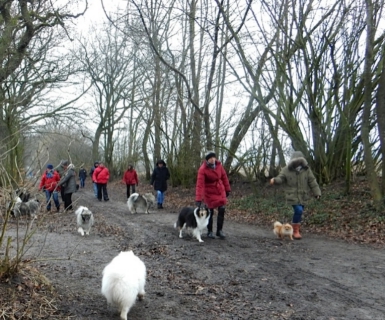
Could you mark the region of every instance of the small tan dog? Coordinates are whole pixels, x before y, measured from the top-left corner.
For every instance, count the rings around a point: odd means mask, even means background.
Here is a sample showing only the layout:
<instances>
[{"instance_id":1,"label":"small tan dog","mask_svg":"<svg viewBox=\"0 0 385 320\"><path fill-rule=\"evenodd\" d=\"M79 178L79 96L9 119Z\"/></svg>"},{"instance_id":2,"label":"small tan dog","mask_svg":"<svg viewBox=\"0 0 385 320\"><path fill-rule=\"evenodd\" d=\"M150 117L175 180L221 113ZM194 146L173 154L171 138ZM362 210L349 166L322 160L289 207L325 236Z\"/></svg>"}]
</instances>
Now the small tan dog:
<instances>
[{"instance_id":1,"label":"small tan dog","mask_svg":"<svg viewBox=\"0 0 385 320\"><path fill-rule=\"evenodd\" d=\"M283 224L279 223L281 222L276 221L274 224L274 234L280 239L284 239L285 236L287 236L291 239L289 240L293 240L293 228L289 223Z\"/></svg>"}]
</instances>

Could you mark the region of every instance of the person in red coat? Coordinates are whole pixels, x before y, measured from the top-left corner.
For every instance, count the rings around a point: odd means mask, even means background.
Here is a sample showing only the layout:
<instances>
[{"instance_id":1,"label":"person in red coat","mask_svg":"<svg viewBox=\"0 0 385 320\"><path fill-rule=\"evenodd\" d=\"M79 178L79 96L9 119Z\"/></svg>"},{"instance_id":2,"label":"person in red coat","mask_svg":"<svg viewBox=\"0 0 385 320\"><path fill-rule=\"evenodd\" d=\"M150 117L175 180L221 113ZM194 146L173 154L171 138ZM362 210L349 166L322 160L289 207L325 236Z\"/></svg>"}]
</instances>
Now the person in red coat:
<instances>
[{"instance_id":1,"label":"person in red coat","mask_svg":"<svg viewBox=\"0 0 385 320\"><path fill-rule=\"evenodd\" d=\"M105 167L103 162L99 162L99 166L95 168L92 178L93 180L97 185L97 197L99 201L102 201L102 195L104 199L104 201L109 201L109 199L107 189L107 184L110 176L109 171L106 167Z\"/></svg>"},{"instance_id":2,"label":"person in red coat","mask_svg":"<svg viewBox=\"0 0 385 320\"><path fill-rule=\"evenodd\" d=\"M130 196L130 188L132 189L132 193L135 193L135 187L138 186L139 180L138 181L138 176L136 171L133 167L133 165L129 164L128 167L123 176L123 183L127 184L126 185L126 190L127 200Z\"/></svg>"},{"instance_id":3,"label":"person in red coat","mask_svg":"<svg viewBox=\"0 0 385 320\"><path fill-rule=\"evenodd\" d=\"M208 226L208 232L207 236L213 239L215 239L213 232L213 222L214 208L218 208L217 227L216 236L221 239L225 239L225 236L222 230L224 221L225 207L227 203L227 198L231 191L229 181L226 173L220 161L217 160L215 152L211 151L207 153L205 160L198 171L196 187L196 204L199 208L203 201L209 209L210 215Z\"/></svg>"},{"instance_id":4,"label":"person in red coat","mask_svg":"<svg viewBox=\"0 0 385 320\"><path fill-rule=\"evenodd\" d=\"M60 213L60 205L58 195L58 191L60 191L60 187L57 185L60 180L60 176L58 172L54 170L53 171L53 166L52 164L48 164L46 170L42 176L41 181L39 186L39 190L44 190L46 197L46 209L47 211L51 211L51 200L52 198L54 202L58 213L59 211Z\"/></svg>"}]
</instances>

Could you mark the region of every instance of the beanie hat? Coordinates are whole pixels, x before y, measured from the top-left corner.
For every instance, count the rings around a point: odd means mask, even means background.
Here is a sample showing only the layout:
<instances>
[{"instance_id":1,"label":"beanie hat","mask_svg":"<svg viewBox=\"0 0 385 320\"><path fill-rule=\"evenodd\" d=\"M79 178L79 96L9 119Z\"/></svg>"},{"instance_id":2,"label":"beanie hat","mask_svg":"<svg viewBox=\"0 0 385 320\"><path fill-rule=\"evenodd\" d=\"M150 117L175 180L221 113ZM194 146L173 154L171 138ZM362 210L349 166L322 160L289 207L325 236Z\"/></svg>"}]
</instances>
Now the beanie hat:
<instances>
[{"instance_id":1,"label":"beanie hat","mask_svg":"<svg viewBox=\"0 0 385 320\"><path fill-rule=\"evenodd\" d=\"M68 160L62 160L61 163L62 166L68 166L69 163Z\"/></svg>"},{"instance_id":2,"label":"beanie hat","mask_svg":"<svg viewBox=\"0 0 385 320\"><path fill-rule=\"evenodd\" d=\"M297 158L304 158L304 156L302 152L300 151L294 151L291 156L291 160Z\"/></svg>"},{"instance_id":3,"label":"beanie hat","mask_svg":"<svg viewBox=\"0 0 385 320\"><path fill-rule=\"evenodd\" d=\"M208 151L208 152L205 157L206 161L207 161L211 158L215 157L216 159L216 153L213 151Z\"/></svg>"},{"instance_id":4,"label":"beanie hat","mask_svg":"<svg viewBox=\"0 0 385 320\"><path fill-rule=\"evenodd\" d=\"M52 170L53 169L53 165L52 164L48 164L47 166L47 170L48 169Z\"/></svg>"},{"instance_id":5,"label":"beanie hat","mask_svg":"<svg viewBox=\"0 0 385 320\"><path fill-rule=\"evenodd\" d=\"M99 165L99 161L95 161L94 163L94 167L95 166Z\"/></svg>"}]
</instances>

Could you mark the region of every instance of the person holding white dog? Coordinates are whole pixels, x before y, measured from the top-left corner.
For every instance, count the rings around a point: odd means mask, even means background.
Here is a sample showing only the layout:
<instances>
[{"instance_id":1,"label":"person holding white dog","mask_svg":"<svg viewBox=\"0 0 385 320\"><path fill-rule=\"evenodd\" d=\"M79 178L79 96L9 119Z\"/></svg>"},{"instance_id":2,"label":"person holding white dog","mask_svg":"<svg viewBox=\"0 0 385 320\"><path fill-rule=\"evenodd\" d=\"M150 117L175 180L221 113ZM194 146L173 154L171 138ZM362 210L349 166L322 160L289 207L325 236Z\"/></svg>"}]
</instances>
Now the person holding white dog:
<instances>
[{"instance_id":1,"label":"person holding white dog","mask_svg":"<svg viewBox=\"0 0 385 320\"><path fill-rule=\"evenodd\" d=\"M215 239L213 232L213 222L214 208L218 208L217 227L216 236L221 239L225 239L225 236L222 230L224 222L225 206L227 203L227 198L231 191L229 181L226 173L220 161L216 159L216 153L213 151L209 151L206 155L204 161L198 171L196 186L196 207L201 207L202 199L209 209L210 213L210 218L207 226L208 232L207 236L210 238Z\"/></svg>"},{"instance_id":2,"label":"person holding white dog","mask_svg":"<svg viewBox=\"0 0 385 320\"><path fill-rule=\"evenodd\" d=\"M312 170L309 168L308 163L304 157L303 153L299 151L294 151L291 156L291 158L287 166L282 169L278 176L271 179L270 182L271 185L278 184L276 185L285 184L285 192L286 202L291 205L292 205L294 212L292 220L293 232L293 238L299 241L302 237L300 233L300 226L305 203L309 198L309 192L311 190L317 200L321 197L321 191Z\"/></svg>"}]
</instances>

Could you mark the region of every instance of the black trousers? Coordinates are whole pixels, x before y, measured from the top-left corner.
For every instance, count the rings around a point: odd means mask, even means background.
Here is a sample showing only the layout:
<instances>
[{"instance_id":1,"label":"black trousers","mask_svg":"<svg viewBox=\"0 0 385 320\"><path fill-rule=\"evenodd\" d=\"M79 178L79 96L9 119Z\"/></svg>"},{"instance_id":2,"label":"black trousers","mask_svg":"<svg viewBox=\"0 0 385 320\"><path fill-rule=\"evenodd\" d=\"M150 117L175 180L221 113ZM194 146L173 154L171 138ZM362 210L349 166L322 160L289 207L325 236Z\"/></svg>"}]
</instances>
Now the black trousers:
<instances>
[{"instance_id":1,"label":"black trousers","mask_svg":"<svg viewBox=\"0 0 385 320\"><path fill-rule=\"evenodd\" d=\"M109 199L107 189L107 184L103 184L97 183L98 199L101 201L103 197L105 201L108 201Z\"/></svg>"},{"instance_id":2,"label":"black trousers","mask_svg":"<svg viewBox=\"0 0 385 320\"><path fill-rule=\"evenodd\" d=\"M126 184L126 190L127 200L130 196L130 186L132 190L132 193L135 193L136 189L135 186L136 188L135 184L132 185Z\"/></svg>"},{"instance_id":3,"label":"black trousers","mask_svg":"<svg viewBox=\"0 0 385 320\"><path fill-rule=\"evenodd\" d=\"M225 210L225 206L222 206L218 208L217 227L217 232L221 231L223 227L224 221ZM209 221L207 226L208 232L212 232L213 230L213 221L214 209L209 209L210 215Z\"/></svg>"},{"instance_id":4,"label":"black trousers","mask_svg":"<svg viewBox=\"0 0 385 320\"><path fill-rule=\"evenodd\" d=\"M68 193L64 194L64 206L65 210L71 210L73 209L72 202L72 193Z\"/></svg>"}]
</instances>

